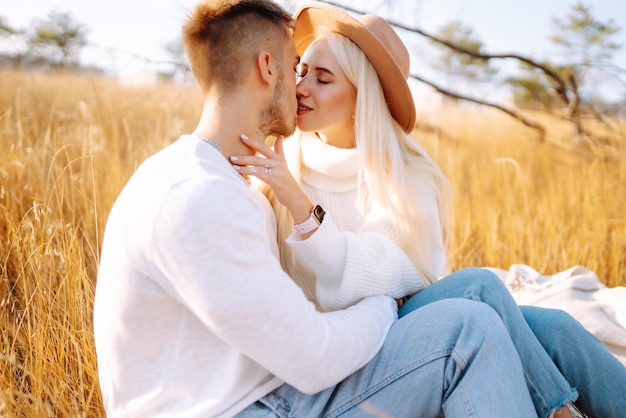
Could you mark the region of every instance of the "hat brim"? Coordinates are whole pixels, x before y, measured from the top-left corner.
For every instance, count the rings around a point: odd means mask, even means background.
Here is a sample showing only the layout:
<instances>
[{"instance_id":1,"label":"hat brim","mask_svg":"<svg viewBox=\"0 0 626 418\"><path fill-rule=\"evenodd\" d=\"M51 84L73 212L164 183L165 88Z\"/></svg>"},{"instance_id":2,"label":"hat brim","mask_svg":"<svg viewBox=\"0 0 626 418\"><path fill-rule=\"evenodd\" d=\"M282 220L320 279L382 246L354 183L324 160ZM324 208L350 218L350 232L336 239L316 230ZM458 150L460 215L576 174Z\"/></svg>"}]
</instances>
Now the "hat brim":
<instances>
[{"instance_id":1,"label":"hat brim","mask_svg":"<svg viewBox=\"0 0 626 418\"><path fill-rule=\"evenodd\" d=\"M376 70L391 114L405 132L409 133L414 129L416 114L412 95L405 76L391 53L385 47L367 28L362 22L333 6L323 3L309 3L304 5L296 12L295 17L294 37L298 53L302 55L306 49L315 39L315 28L323 26L352 40L365 54Z\"/></svg>"}]
</instances>

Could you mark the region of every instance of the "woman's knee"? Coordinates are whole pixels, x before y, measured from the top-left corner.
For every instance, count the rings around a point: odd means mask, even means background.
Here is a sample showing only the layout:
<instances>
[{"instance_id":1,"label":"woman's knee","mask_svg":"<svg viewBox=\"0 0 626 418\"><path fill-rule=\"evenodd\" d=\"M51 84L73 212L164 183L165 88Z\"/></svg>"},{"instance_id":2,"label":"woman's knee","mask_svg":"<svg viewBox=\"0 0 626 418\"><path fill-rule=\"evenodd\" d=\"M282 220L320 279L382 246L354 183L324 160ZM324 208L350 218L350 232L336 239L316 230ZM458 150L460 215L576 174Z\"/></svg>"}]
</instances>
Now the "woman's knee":
<instances>
[{"instance_id":1,"label":"woman's knee","mask_svg":"<svg viewBox=\"0 0 626 418\"><path fill-rule=\"evenodd\" d=\"M504 295L509 295L509 291L499 277L492 272L486 269L471 267L473 268L466 268L456 271L443 280L451 280L453 285L457 286L461 286L465 288L464 297L468 299L487 301L492 297L500 299Z\"/></svg>"},{"instance_id":2,"label":"woman's knee","mask_svg":"<svg viewBox=\"0 0 626 418\"><path fill-rule=\"evenodd\" d=\"M459 281L465 281L469 283L474 283L481 284L487 287L503 287L504 285L497 275L496 275L491 271L486 269L474 267L468 267L455 271L444 278L447 279L451 279Z\"/></svg>"},{"instance_id":3,"label":"woman's knee","mask_svg":"<svg viewBox=\"0 0 626 418\"><path fill-rule=\"evenodd\" d=\"M413 311L436 301L452 298L459 298L483 302L493 306L502 304L508 298L513 304L514 302L509 292L502 282L495 274L488 270L479 268L465 268L452 273L408 299L399 312L399 316L402 317Z\"/></svg>"}]
</instances>

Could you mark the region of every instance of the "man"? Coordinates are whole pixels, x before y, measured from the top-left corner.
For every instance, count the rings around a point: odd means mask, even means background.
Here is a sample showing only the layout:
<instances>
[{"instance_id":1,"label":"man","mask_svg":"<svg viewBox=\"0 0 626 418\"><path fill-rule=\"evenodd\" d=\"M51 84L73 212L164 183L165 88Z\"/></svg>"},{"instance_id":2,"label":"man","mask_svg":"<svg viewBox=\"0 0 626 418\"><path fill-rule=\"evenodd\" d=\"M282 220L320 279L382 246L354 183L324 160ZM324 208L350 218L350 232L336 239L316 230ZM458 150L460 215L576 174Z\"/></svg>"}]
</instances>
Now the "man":
<instances>
[{"instance_id":1,"label":"man","mask_svg":"<svg viewBox=\"0 0 626 418\"><path fill-rule=\"evenodd\" d=\"M238 416L436 416L443 409L448 416L532 416L535 412L524 384L519 358L498 317L486 306L472 301L454 300L433 303L397 321L397 305L390 296L369 297L346 310L320 314L280 267L265 229L266 216L257 198L228 161L229 156L253 153L245 144L245 135L289 135L294 129L296 101L294 70L299 60L290 31L291 17L271 0L232 0L200 2L182 29L191 68L204 94L203 110L196 129L145 161L129 181L112 208L106 227L96 293L94 318L100 382L105 408L109 416L231 417Z\"/></svg>"}]
</instances>

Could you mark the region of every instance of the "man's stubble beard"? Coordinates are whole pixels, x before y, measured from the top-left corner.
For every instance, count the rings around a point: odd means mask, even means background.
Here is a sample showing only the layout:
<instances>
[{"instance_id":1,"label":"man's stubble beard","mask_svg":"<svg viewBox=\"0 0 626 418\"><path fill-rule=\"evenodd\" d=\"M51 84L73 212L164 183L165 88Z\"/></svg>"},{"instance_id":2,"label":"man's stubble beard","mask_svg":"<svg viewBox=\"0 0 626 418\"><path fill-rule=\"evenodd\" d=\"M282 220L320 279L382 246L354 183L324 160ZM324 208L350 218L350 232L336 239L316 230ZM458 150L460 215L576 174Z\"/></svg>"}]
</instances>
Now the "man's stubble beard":
<instances>
[{"instance_id":1,"label":"man's stubble beard","mask_svg":"<svg viewBox=\"0 0 626 418\"><path fill-rule=\"evenodd\" d=\"M284 92L284 80L282 74L278 74L278 80L274 94L267 107L262 111L261 116L260 130L267 136L276 136L283 135L286 137L291 135L295 130L295 109L289 112L285 103L286 99Z\"/></svg>"}]
</instances>

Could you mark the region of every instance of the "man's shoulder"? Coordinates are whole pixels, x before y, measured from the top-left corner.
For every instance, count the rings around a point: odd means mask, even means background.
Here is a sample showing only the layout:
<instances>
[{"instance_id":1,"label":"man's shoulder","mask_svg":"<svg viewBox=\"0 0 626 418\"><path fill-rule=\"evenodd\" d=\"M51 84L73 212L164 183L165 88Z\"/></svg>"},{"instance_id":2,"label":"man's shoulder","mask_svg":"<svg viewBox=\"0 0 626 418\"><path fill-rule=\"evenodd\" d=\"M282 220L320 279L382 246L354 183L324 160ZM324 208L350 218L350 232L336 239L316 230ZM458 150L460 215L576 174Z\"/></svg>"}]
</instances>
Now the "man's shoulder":
<instances>
[{"instance_id":1,"label":"man's shoulder","mask_svg":"<svg viewBox=\"0 0 626 418\"><path fill-rule=\"evenodd\" d=\"M126 208L133 207L149 212L163 212L164 209L173 212L185 212L200 210L207 212L225 210L228 206L256 204L256 199L250 192L244 180L230 165L221 154L200 147L192 141L183 141L183 137L151 156L142 163L125 186L116 203Z\"/></svg>"}]
</instances>

